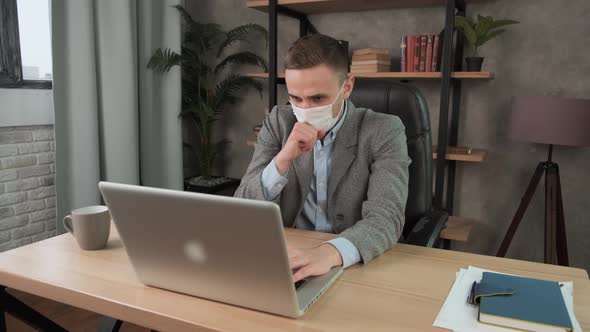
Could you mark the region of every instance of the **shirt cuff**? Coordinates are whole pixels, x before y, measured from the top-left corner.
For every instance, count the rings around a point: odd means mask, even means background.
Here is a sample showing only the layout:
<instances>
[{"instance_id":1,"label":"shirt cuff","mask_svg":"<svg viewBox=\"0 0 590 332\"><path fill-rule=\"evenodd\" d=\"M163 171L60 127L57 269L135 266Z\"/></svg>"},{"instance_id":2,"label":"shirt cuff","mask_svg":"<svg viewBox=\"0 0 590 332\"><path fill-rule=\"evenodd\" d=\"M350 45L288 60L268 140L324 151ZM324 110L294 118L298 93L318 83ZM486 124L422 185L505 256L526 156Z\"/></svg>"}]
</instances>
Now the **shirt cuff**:
<instances>
[{"instance_id":1,"label":"shirt cuff","mask_svg":"<svg viewBox=\"0 0 590 332\"><path fill-rule=\"evenodd\" d=\"M280 193L288 181L288 176L287 178L288 170L284 175L280 175L277 169L274 159L265 167L262 173L261 178L262 189L265 199L271 201L277 198Z\"/></svg>"},{"instance_id":2,"label":"shirt cuff","mask_svg":"<svg viewBox=\"0 0 590 332\"><path fill-rule=\"evenodd\" d=\"M361 262L361 257L359 252L355 245L349 240L343 237L339 237L326 242L332 244L339 252L342 258L343 264L343 268L346 268L357 263Z\"/></svg>"}]
</instances>

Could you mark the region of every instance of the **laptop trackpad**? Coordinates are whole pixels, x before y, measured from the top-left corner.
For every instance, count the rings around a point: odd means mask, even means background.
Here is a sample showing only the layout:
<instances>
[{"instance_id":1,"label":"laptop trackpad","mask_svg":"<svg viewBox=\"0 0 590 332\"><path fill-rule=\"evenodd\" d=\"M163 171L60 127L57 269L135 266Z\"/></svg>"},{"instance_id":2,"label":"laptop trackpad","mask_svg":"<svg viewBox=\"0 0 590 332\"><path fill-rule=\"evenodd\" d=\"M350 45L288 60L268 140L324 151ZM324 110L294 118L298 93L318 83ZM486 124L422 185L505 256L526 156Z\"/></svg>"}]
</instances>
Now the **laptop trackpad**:
<instances>
[{"instance_id":1,"label":"laptop trackpad","mask_svg":"<svg viewBox=\"0 0 590 332\"><path fill-rule=\"evenodd\" d=\"M342 266L332 268L328 273L323 275L314 277L307 278L303 284L296 290L299 306L301 310L307 310L305 309L313 303L316 299L339 275L342 271Z\"/></svg>"}]
</instances>

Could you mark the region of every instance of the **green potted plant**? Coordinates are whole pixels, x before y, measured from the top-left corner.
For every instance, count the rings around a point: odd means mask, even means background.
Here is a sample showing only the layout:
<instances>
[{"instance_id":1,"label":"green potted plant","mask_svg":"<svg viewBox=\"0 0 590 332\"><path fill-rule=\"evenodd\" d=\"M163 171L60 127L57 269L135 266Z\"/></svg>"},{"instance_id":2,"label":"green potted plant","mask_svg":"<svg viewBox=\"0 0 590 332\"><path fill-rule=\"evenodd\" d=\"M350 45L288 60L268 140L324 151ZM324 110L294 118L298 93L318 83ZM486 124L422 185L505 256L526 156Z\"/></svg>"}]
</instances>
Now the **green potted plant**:
<instances>
[{"instance_id":1,"label":"green potted plant","mask_svg":"<svg viewBox=\"0 0 590 332\"><path fill-rule=\"evenodd\" d=\"M253 65L267 70L266 61L260 56L250 51L228 52L229 48L243 42L248 42L251 35L257 35L268 42L267 30L262 26L255 24L242 25L226 32L217 24L196 22L182 6L175 6L182 16L184 24L184 34L180 55L168 48L156 49L149 61L147 68L160 73L166 72L175 66L180 66L182 75L182 111L179 115L189 121L198 134L199 142L195 144L183 143L184 147L190 150L197 159L200 170L198 176L192 176L185 179L185 189L210 193L217 192L219 188L227 187L228 183L239 181L212 174L214 164L229 141L223 140L214 142L212 137L216 122L227 108L240 100L240 93L244 87L253 87L262 97L263 85L260 81L226 70L233 65Z\"/></svg>"},{"instance_id":2,"label":"green potted plant","mask_svg":"<svg viewBox=\"0 0 590 332\"><path fill-rule=\"evenodd\" d=\"M471 46L473 51L472 56L466 57L467 71L481 71L484 58L479 56L477 52L479 47L492 39L505 32L507 30L499 28L506 26L519 23L518 21L506 19L496 20L490 16L477 15L477 22L473 22L471 19L461 16L455 16L455 27L463 33L467 42Z\"/></svg>"}]
</instances>

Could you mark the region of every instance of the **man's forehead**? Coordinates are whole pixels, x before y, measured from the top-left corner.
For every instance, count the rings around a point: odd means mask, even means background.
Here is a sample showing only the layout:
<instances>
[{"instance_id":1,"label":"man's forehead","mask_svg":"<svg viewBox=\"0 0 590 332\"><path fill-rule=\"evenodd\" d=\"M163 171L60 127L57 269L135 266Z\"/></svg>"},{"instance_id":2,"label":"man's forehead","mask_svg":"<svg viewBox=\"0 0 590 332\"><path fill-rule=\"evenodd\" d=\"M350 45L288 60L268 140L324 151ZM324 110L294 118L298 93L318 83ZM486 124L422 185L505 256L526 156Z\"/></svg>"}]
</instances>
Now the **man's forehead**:
<instances>
[{"instance_id":1,"label":"man's forehead","mask_svg":"<svg viewBox=\"0 0 590 332\"><path fill-rule=\"evenodd\" d=\"M332 71L322 70L323 68L313 67L315 68L303 69L288 69L285 74L285 78L289 94L300 96L311 96L321 94L330 94L335 92L334 90L338 88L338 79L336 74Z\"/></svg>"}]
</instances>

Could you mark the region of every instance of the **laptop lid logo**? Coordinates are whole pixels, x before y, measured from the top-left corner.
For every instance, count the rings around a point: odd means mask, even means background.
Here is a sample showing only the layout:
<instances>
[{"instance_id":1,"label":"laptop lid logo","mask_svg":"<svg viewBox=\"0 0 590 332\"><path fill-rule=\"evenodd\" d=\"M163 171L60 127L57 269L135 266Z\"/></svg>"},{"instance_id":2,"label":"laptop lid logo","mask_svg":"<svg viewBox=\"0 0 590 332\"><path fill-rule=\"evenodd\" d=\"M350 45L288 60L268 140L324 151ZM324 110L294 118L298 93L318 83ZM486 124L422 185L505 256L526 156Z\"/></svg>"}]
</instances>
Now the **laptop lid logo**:
<instances>
[{"instance_id":1,"label":"laptop lid logo","mask_svg":"<svg viewBox=\"0 0 590 332\"><path fill-rule=\"evenodd\" d=\"M199 264L204 264L207 260L207 255L204 247L198 240L193 240L185 243L184 248L185 255L192 261Z\"/></svg>"}]
</instances>

